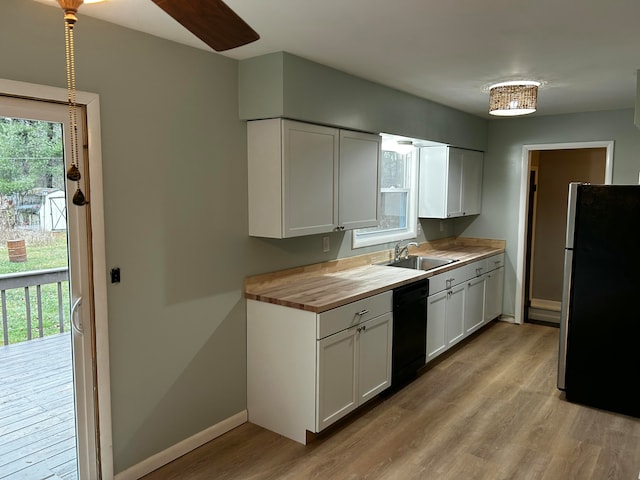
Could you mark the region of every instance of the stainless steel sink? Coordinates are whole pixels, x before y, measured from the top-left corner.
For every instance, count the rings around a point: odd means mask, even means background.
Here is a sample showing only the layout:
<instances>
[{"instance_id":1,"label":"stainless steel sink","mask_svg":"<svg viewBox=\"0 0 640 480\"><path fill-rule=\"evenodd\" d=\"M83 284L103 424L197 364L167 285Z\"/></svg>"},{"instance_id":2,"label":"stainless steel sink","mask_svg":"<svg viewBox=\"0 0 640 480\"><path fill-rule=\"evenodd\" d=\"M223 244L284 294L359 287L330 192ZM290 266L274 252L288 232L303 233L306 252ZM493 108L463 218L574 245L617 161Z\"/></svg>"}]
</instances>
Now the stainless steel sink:
<instances>
[{"instance_id":1,"label":"stainless steel sink","mask_svg":"<svg viewBox=\"0 0 640 480\"><path fill-rule=\"evenodd\" d=\"M396 267L417 269L422 270L429 270L458 261L456 259L437 257L431 257L411 255L405 258L388 263L387 265Z\"/></svg>"}]
</instances>

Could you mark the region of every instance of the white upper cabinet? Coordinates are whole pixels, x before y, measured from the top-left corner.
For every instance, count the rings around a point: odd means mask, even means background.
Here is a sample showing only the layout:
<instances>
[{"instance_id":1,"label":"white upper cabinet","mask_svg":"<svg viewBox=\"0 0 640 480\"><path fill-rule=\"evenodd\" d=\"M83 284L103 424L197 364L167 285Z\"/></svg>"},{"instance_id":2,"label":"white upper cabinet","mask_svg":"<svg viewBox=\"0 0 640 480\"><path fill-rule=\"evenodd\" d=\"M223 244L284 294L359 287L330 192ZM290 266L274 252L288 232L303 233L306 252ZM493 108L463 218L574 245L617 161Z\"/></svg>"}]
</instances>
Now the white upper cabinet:
<instances>
[{"instance_id":1,"label":"white upper cabinet","mask_svg":"<svg viewBox=\"0 0 640 480\"><path fill-rule=\"evenodd\" d=\"M481 210L482 175L483 153L481 152L445 146L435 146L420 148L419 199L418 216L422 218L447 218L479 214Z\"/></svg>"},{"instance_id":2,"label":"white upper cabinet","mask_svg":"<svg viewBox=\"0 0 640 480\"><path fill-rule=\"evenodd\" d=\"M376 226L379 221L380 178L379 171L381 143L381 136L357 132L340 130L339 159L339 212L338 217L340 229L348 230Z\"/></svg>"},{"instance_id":3,"label":"white upper cabinet","mask_svg":"<svg viewBox=\"0 0 640 480\"><path fill-rule=\"evenodd\" d=\"M346 131L334 128L277 118L247 122L248 153L249 235L276 238L285 238L378 225L380 136Z\"/></svg>"}]
</instances>

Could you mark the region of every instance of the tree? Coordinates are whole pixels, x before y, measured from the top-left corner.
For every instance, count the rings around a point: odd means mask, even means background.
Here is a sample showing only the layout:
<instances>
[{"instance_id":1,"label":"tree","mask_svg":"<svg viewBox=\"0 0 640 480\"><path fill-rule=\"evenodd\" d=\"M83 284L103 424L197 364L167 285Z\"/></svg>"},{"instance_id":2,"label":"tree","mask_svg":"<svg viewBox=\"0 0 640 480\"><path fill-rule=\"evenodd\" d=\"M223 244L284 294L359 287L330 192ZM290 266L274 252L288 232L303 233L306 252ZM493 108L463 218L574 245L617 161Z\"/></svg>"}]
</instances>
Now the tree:
<instances>
[{"instance_id":1,"label":"tree","mask_svg":"<svg viewBox=\"0 0 640 480\"><path fill-rule=\"evenodd\" d=\"M31 120L0 117L0 195L5 196L16 194L23 195L35 187L52 187L63 188L63 174L64 168L63 157L62 124Z\"/></svg>"}]
</instances>

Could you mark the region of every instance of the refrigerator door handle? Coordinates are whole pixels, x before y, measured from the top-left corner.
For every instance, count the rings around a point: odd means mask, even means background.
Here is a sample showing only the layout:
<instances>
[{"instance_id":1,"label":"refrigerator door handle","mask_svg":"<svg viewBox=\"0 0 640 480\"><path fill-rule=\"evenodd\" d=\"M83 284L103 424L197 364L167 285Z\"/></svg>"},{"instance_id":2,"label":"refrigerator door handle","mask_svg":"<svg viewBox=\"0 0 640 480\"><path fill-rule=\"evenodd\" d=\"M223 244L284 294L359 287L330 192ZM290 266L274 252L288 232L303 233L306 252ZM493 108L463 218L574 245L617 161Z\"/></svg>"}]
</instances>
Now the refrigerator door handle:
<instances>
[{"instance_id":1,"label":"refrigerator door handle","mask_svg":"<svg viewBox=\"0 0 640 480\"><path fill-rule=\"evenodd\" d=\"M573 248L574 241L575 225L575 218L577 199L577 195L578 187L583 184L579 183L573 182L569 184L567 211L566 236L565 243L565 248Z\"/></svg>"},{"instance_id":2,"label":"refrigerator door handle","mask_svg":"<svg viewBox=\"0 0 640 480\"><path fill-rule=\"evenodd\" d=\"M566 356L568 330L568 324L570 312L570 308L572 284L572 273L573 249L565 249L564 269L563 280L563 288L561 308L560 329L559 348L558 369L557 388L561 390L565 390Z\"/></svg>"}]
</instances>

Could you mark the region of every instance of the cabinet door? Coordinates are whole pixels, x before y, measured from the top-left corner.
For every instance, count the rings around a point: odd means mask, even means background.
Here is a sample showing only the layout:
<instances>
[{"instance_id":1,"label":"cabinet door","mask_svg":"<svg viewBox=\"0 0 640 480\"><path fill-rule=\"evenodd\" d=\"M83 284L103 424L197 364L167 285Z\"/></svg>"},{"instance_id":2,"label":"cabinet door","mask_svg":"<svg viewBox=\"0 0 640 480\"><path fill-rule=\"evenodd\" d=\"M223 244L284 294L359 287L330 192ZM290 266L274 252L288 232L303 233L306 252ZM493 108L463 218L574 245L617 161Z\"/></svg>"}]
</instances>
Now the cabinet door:
<instances>
[{"instance_id":1,"label":"cabinet door","mask_svg":"<svg viewBox=\"0 0 640 480\"><path fill-rule=\"evenodd\" d=\"M448 291L445 290L436 294L429 296L427 300L427 309L426 360L427 362L438 356L441 353L445 351L447 345L445 336L446 330L446 311L448 295Z\"/></svg>"},{"instance_id":2,"label":"cabinet door","mask_svg":"<svg viewBox=\"0 0 640 480\"><path fill-rule=\"evenodd\" d=\"M481 211L482 172L483 164L483 153L475 151L464 151L463 155L462 174L462 215L468 215L479 214Z\"/></svg>"},{"instance_id":3,"label":"cabinet door","mask_svg":"<svg viewBox=\"0 0 640 480\"><path fill-rule=\"evenodd\" d=\"M446 218L447 171L447 163L448 149L445 145L440 147L420 147L419 160L418 216L422 218Z\"/></svg>"},{"instance_id":4,"label":"cabinet door","mask_svg":"<svg viewBox=\"0 0 640 480\"><path fill-rule=\"evenodd\" d=\"M357 407L358 403L357 382L357 340L358 330L353 327L325 338L317 342L317 357L318 365L317 369L316 410L317 415L316 422L317 432L338 420Z\"/></svg>"},{"instance_id":5,"label":"cabinet door","mask_svg":"<svg viewBox=\"0 0 640 480\"><path fill-rule=\"evenodd\" d=\"M504 266L490 272L487 276L484 321L488 322L499 316L502 312L503 293L504 275Z\"/></svg>"},{"instance_id":6,"label":"cabinet door","mask_svg":"<svg viewBox=\"0 0 640 480\"><path fill-rule=\"evenodd\" d=\"M338 219L339 229L352 229L369 227L379 225L379 205L380 191L379 172L381 136L341 130L340 135L339 174L338 182L339 186L339 193L338 200L339 210Z\"/></svg>"},{"instance_id":7,"label":"cabinet door","mask_svg":"<svg viewBox=\"0 0 640 480\"><path fill-rule=\"evenodd\" d=\"M465 321L465 334L469 334L484 324L485 290L487 275L483 275L483 276L475 278L467 282Z\"/></svg>"},{"instance_id":8,"label":"cabinet door","mask_svg":"<svg viewBox=\"0 0 640 480\"><path fill-rule=\"evenodd\" d=\"M461 283L448 290L448 296L446 308L446 336L447 346L451 346L461 340L464 336L465 314L466 283Z\"/></svg>"},{"instance_id":9,"label":"cabinet door","mask_svg":"<svg viewBox=\"0 0 640 480\"><path fill-rule=\"evenodd\" d=\"M337 189L339 131L336 129L290 121L283 121L283 197L284 237L292 237L333 231L337 224Z\"/></svg>"},{"instance_id":10,"label":"cabinet door","mask_svg":"<svg viewBox=\"0 0 640 480\"><path fill-rule=\"evenodd\" d=\"M456 148L449 148L447 176L447 217L455 217L463 215L462 203L463 201L463 151Z\"/></svg>"},{"instance_id":11,"label":"cabinet door","mask_svg":"<svg viewBox=\"0 0 640 480\"><path fill-rule=\"evenodd\" d=\"M362 404L390 386L391 380L392 326L392 314L388 313L359 325L358 346L359 355L358 382L359 403Z\"/></svg>"}]
</instances>

